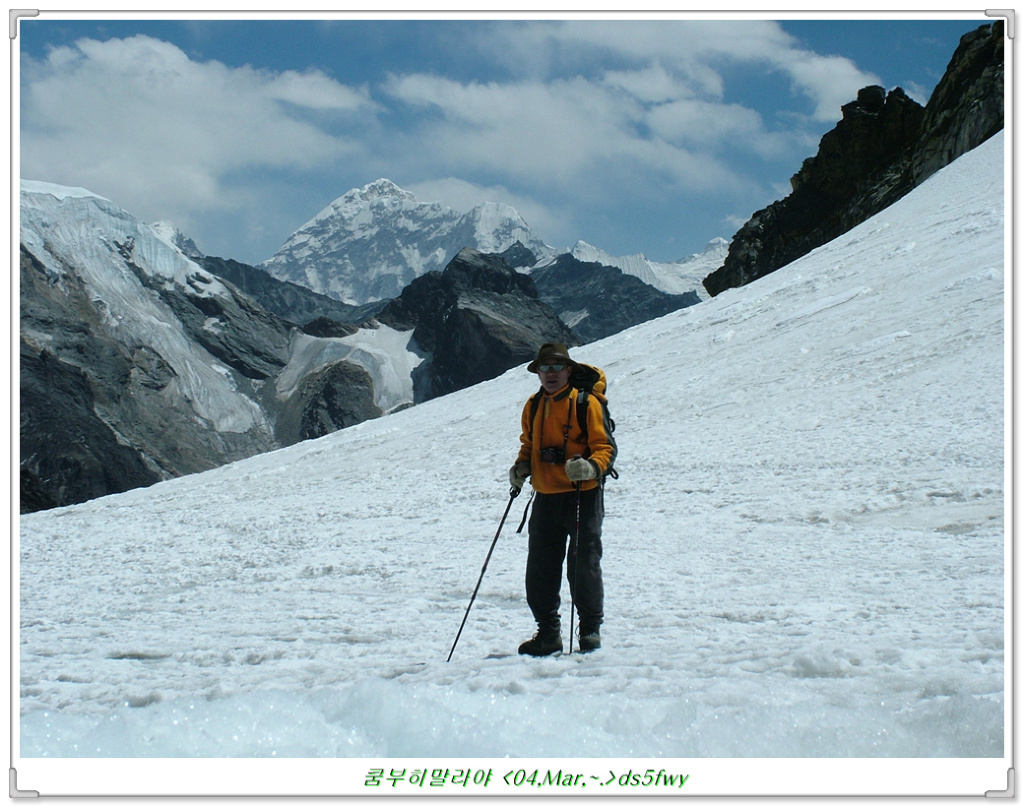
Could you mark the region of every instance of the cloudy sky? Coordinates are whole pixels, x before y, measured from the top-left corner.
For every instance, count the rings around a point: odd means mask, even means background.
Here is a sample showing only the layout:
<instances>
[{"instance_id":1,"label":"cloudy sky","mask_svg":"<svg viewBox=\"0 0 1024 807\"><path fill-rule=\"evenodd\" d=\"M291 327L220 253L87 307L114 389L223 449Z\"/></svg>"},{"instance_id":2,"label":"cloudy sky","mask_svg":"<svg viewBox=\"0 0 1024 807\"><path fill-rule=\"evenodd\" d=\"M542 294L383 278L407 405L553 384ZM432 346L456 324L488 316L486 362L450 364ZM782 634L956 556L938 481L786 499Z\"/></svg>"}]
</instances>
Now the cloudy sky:
<instances>
[{"instance_id":1,"label":"cloudy sky","mask_svg":"<svg viewBox=\"0 0 1024 807\"><path fill-rule=\"evenodd\" d=\"M705 20L677 16L658 19L311 19L103 19L45 13L19 22L21 177L89 188L146 221L171 220L209 254L255 263L270 257L291 233L348 190L386 176L424 201L441 201L463 211L486 200L511 203L550 246L569 247L581 238L617 256L642 252L656 260L674 260L698 251L714 236L731 237L752 212L789 193L789 180L841 116L840 107L866 85L900 86L922 104L927 101L963 34L991 21L980 14L952 17Z\"/></svg>"}]
</instances>

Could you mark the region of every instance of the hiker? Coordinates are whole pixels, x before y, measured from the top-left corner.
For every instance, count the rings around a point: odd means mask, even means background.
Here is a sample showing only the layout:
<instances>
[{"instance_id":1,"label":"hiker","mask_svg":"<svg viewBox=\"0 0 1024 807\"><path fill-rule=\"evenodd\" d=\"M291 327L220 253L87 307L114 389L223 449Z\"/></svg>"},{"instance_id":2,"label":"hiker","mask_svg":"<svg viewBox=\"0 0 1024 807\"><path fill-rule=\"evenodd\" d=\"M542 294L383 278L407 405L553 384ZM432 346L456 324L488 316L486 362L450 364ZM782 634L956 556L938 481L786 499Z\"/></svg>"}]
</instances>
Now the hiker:
<instances>
[{"instance_id":1,"label":"hiker","mask_svg":"<svg viewBox=\"0 0 1024 807\"><path fill-rule=\"evenodd\" d=\"M575 363L562 343L544 343L527 369L540 378L541 390L526 402L522 414L521 449L508 475L512 485L520 490L529 476L536 493L529 525L529 543L526 573L527 602L538 625L535 636L518 647L521 655L544 656L563 651L559 611L562 564L568 553L567 576L579 616L579 650L586 653L601 647L600 628L603 621L602 543L601 537L604 508L602 477L611 470L617 452L606 410L591 395L584 412L576 413L580 391L570 382L574 373L597 370ZM586 429L582 429L578 416L583 413Z\"/></svg>"}]
</instances>

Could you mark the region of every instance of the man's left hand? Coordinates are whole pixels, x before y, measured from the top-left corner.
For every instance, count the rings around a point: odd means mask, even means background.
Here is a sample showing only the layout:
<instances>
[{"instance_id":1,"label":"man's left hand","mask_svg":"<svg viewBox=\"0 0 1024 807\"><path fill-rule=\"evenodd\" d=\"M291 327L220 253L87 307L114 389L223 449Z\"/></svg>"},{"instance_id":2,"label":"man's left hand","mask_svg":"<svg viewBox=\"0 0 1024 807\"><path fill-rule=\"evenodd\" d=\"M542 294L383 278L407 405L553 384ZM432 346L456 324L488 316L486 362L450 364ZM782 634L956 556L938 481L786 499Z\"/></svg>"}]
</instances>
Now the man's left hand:
<instances>
[{"instance_id":1,"label":"man's left hand","mask_svg":"<svg viewBox=\"0 0 1024 807\"><path fill-rule=\"evenodd\" d=\"M570 460L566 463L565 467L567 475L570 481L579 482L587 480L596 479L599 473L599 470L594 462L586 459L577 457Z\"/></svg>"}]
</instances>

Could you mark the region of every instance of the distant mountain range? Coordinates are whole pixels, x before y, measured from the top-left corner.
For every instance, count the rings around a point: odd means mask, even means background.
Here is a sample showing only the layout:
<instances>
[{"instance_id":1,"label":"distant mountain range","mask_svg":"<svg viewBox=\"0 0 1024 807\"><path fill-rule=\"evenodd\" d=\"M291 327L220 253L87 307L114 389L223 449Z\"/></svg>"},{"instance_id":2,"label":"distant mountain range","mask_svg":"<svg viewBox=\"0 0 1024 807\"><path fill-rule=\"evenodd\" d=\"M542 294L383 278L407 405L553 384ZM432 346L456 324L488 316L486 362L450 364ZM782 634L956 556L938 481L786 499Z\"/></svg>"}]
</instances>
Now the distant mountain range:
<instances>
[{"instance_id":1,"label":"distant mountain range","mask_svg":"<svg viewBox=\"0 0 1024 807\"><path fill-rule=\"evenodd\" d=\"M699 252L673 262L653 262L641 253L623 257L616 257L583 241L578 241L568 254L580 262L618 268L623 274L633 276L653 287L669 294L683 295L693 293L701 300L710 298L701 281L720 266L728 253L729 241L720 237L715 237Z\"/></svg>"},{"instance_id":2,"label":"distant mountain range","mask_svg":"<svg viewBox=\"0 0 1024 807\"><path fill-rule=\"evenodd\" d=\"M439 203L423 203L387 179L380 179L360 189L354 189L341 196L296 231L270 259L258 265L275 277L308 287L314 291L354 305L397 297L412 280L430 271L441 271L466 246L488 253L500 253L519 241L536 256L551 257L555 251L533 236L528 225L512 207L490 202L463 214Z\"/></svg>"},{"instance_id":3,"label":"distant mountain range","mask_svg":"<svg viewBox=\"0 0 1024 807\"><path fill-rule=\"evenodd\" d=\"M279 250L259 267L275 277L355 306L396 297L412 280L431 271L441 271L465 246L486 254L504 254L512 267L528 272L551 263L560 255L569 254L583 262L615 267L668 294L683 294L693 291L704 295L701 280L718 265L728 246L724 239L714 239L703 252L676 263L654 263L641 254L618 259L582 241L570 250L553 248L539 239L519 213L509 205L487 202L463 214L437 202L423 202L388 179L381 178L359 189L352 189L337 199L289 237Z\"/></svg>"},{"instance_id":4,"label":"distant mountain range","mask_svg":"<svg viewBox=\"0 0 1024 807\"><path fill-rule=\"evenodd\" d=\"M542 297L531 275L515 269L509 261L536 263L536 256L518 239L501 257L464 246L444 267L417 276L393 298L354 306L233 260L202 255L189 239L166 224L146 225L110 201L85 190L23 180L21 188L20 348L22 508L28 511L77 502L193 472L324 434L494 377L531 358L542 341L583 342ZM583 332L612 332L697 300L663 293L614 268L592 265L591 274L605 285L604 300L576 323ZM560 261L578 262L566 254L541 272L551 285ZM497 236L483 234L484 243L501 243Z\"/></svg>"}]
</instances>

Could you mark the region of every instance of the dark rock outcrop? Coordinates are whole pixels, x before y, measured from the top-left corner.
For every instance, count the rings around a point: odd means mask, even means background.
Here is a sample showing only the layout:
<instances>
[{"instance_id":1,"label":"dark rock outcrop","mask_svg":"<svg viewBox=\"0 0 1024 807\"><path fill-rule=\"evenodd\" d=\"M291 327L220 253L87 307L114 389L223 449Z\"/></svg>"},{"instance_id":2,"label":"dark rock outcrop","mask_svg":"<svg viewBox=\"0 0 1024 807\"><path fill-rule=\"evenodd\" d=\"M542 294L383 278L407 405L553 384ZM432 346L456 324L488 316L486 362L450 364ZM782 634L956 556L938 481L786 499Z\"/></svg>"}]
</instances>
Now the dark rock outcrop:
<instances>
[{"instance_id":1,"label":"dark rock outcrop","mask_svg":"<svg viewBox=\"0 0 1024 807\"><path fill-rule=\"evenodd\" d=\"M338 430L383 415L382 411L374 402L374 388L370 374L363 368L348 361L340 361L308 375L299 385L297 390L288 398L278 419L275 431L282 443L287 444L320 437Z\"/></svg>"},{"instance_id":2,"label":"dark rock outcrop","mask_svg":"<svg viewBox=\"0 0 1024 807\"><path fill-rule=\"evenodd\" d=\"M539 299L532 278L516 271L500 257L465 248L440 272L430 272L413 281L379 313L377 321L399 330L413 330L414 345L428 356L417 370L414 380L417 401L428 400L496 377L507 370L534 358L539 345L547 341L575 344L576 340L551 307Z\"/></svg>"},{"instance_id":3,"label":"dark rock outcrop","mask_svg":"<svg viewBox=\"0 0 1024 807\"><path fill-rule=\"evenodd\" d=\"M695 292L678 295L667 294L616 268L596 263L581 261L569 254L562 254L550 265L534 271L532 275L539 296L553 308L584 344L612 335L632 326L700 302Z\"/></svg>"},{"instance_id":4,"label":"dark rock outcrop","mask_svg":"<svg viewBox=\"0 0 1024 807\"><path fill-rule=\"evenodd\" d=\"M938 170L1003 128L1003 22L999 21L965 35L927 105L924 109L898 88L887 93L878 85L861 89L855 102L842 106L843 119L821 139L817 155L807 160L791 180L792 194L759 211L734 235L724 265L704 279L704 286L711 295L743 285L772 272L846 232L897 201Z\"/></svg>"},{"instance_id":5,"label":"dark rock outcrop","mask_svg":"<svg viewBox=\"0 0 1024 807\"><path fill-rule=\"evenodd\" d=\"M520 241L516 241L513 245L499 254L500 257L513 268L518 269L532 266L536 264L538 259L534 252L529 249Z\"/></svg>"},{"instance_id":6,"label":"dark rock outcrop","mask_svg":"<svg viewBox=\"0 0 1024 807\"><path fill-rule=\"evenodd\" d=\"M359 330L358 325L353 325L331 319L327 317L319 317L301 326L300 330L307 335L324 338L339 338L352 335Z\"/></svg>"},{"instance_id":7,"label":"dark rock outcrop","mask_svg":"<svg viewBox=\"0 0 1024 807\"><path fill-rule=\"evenodd\" d=\"M1004 127L1004 20L982 27L962 37L942 79L936 87L927 105L922 126L922 136L913 156L910 169L915 186L956 158L984 142Z\"/></svg>"},{"instance_id":8,"label":"dark rock outcrop","mask_svg":"<svg viewBox=\"0 0 1024 807\"><path fill-rule=\"evenodd\" d=\"M799 172L791 178L792 194L756 213L734 236L724 265L705 279L704 287L715 296L727 288L744 285L799 258L852 228L912 189L902 167L907 165L917 140L924 109L898 88L887 94L882 87L872 86L860 90L857 100L842 107L843 119L821 139L817 156L805 160ZM886 190L878 194L880 184Z\"/></svg>"},{"instance_id":9,"label":"dark rock outcrop","mask_svg":"<svg viewBox=\"0 0 1024 807\"><path fill-rule=\"evenodd\" d=\"M350 305L289 281L279 280L263 269L233 260L216 257L204 256L196 260L207 270L230 283L256 300L267 310L288 321L301 325L320 319L352 324L360 323L373 316L385 303L374 303L362 306Z\"/></svg>"},{"instance_id":10,"label":"dark rock outcrop","mask_svg":"<svg viewBox=\"0 0 1024 807\"><path fill-rule=\"evenodd\" d=\"M139 451L119 441L117 433L97 415L92 386L86 372L45 350L39 352L22 340L20 347L20 394L21 512L25 513L149 485L159 480L161 475L147 463Z\"/></svg>"},{"instance_id":11,"label":"dark rock outcrop","mask_svg":"<svg viewBox=\"0 0 1024 807\"><path fill-rule=\"evenodd\" d=\"M218 432L197 416L188 399L181 394L178 373L151 345L124 341L105 319L103 301L96 301L77 275L70 271L55 277L23 244L20 258L21 390L20 446L23 511L33 510L48 502L61 506L149 484L164 478L204 470L275 447L270 432L254 429L244 433Z\"/></svg>"}]
</instances>

